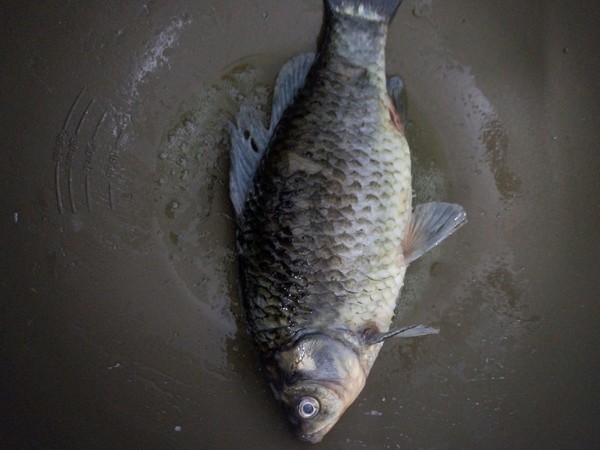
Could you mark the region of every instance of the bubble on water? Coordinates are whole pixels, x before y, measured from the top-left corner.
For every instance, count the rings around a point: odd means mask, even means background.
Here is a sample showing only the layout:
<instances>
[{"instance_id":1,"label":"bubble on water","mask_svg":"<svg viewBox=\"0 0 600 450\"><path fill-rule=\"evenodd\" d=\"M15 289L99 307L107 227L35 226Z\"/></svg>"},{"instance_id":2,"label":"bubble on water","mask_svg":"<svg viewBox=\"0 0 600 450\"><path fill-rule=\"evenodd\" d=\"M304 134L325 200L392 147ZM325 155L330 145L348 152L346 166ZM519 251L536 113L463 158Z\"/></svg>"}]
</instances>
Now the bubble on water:
<instances>
[{"instance_id":1,"label":"bubble on water","mask_svg":"<svg viewBox=\"0 0 600 450\"><path fill-rule=\"evenodd\" d=\"M157 202L164 210L157 216L165 244L168 248L172 263L181 278L193 293L196 300L206 306L226 334L233 334L236 329L235 321L230 312L230 301L237 295L235 263L234 223L228 194L229 142L227 123L233 119L242 101L268 113L271 93L271 85L277 73L267 74L252 64L244 63L227 70L218 82L203 89L195 99L187 101L185 107L180 110L172 126L165 134L157 152Z\"/></svg>"},{"instance_id":2,"label":"bubble on water","mask_svg":"<svg viewBox=\"0 0 600 450\"><path fill-rule=\"evenodd\" d=\"M444 152L434 128L429 122L426 115L419 110L412 108L407 111L410 119L407 123L407 137L411 150L411 164L413 195L413 207L418 204L437 201L447 201L449 197L446 178L444 174ZM404 282L400 299L397 304L396 312L397 320L402 321L404 316L408 315L413 307L422 300L428 286L434 276L440 272L440 265L437 261L444 250L443 245L434 248L409 266Z\"/></svg>"},{"instance_id":3,"label":"bubble on water","mask_svg":"<svg viewBox=\"0 0 600 450\"><path fill-rule=\"evenodd\" d=\"M165 207L165 216L170 219L174 219L175 217L175 211L180 207L180 203L176 200L171 200Z\"/></svg>"},{"instance_id":4,"label":"bubble on water","mask_svg":"<svg viewBox=\"0 0 600 450\"><path fill-rule=\"evenodd\" d=\"M413 164L412 170L413 172L413 180L414 204L419 204L434 201L442 201L446 195L445 180L441 171L436 167L435 163L431 162L427 165Z\"/></svg>"},{"instance_id":5,"label":"bubble on water","mask_svg":"<svg viewBox=\"0 0 600 450\"><path fill-rule=\"evenodd\" d=\"M187 158L184 156L180 156L177 160L177 165L181 167L186 167L187 163Z\"/></svg>"},{"instance_id":6,"label":"bubble on water","mask_svg":"<svg viewBox=\"0 0 600 450\"><path fill-rule=\"evenodd\" d=\"M169 234L169 238L172 243L176 246L179 245L180 238L179 235L173 232L170 232Z\"/></svg>"},{"instance_id":7,"label":"bubble on water","mask_svg":"<svg viewBox=\"0 0 600 450\"><path fill-rule=\"evenodd\" d=\"M498 190L504 200L509 200L519 196L521 189L521 181L517 174L512 170L508 162L510 144L508 135L503 124L495 113L488 113L484 115L484 123L481 132L480 139L485 146L486 152L486 158L491 169Z\"/></svg>"},{"instance_id":8,"label":"bubble on water","mask_svg":"<svg viewBox=\"0 0 600 450\"><path fill-rule=\"evenodd\" d=\"M432 13L432 6L433 0L417 0L412 10L413 16L417 18L424 18L429 17Z\"/></svg>"}]
</instances>

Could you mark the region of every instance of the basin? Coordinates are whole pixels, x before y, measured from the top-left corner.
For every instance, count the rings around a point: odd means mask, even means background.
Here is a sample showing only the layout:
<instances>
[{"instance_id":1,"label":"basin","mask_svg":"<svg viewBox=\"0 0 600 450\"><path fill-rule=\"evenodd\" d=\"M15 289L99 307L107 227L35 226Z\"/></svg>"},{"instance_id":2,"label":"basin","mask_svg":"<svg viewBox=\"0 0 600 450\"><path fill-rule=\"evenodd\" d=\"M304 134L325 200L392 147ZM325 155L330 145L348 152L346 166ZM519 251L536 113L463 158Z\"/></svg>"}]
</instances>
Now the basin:
<instances>
[{"instance_id":1,"label":"basin","mask_svg":"<svg viewBox=\"0 0 600 450\"><path fill-rule=\"evenodd\" d=\"M307 448L295 440L266 383L244 323L238 291L233 212L227 190L229 162L226 125L242 102L251 102L269 114L269 97L278 68L295 54L315 50L324 15L321 0L54 2L23 1L2 5L1 123L0 374L1 397L0 443L3 448L157 448L256 449ZM332 449L437 448L592 448L600 443L599 220L600 8L590 1L405 0L391 26L387 49L387 72L402 75L406 86L408 138L413 149L415 201L441 200L463 204L470 222L442 245L410 267L395 323L399 326L424 323L441 328L438 336L391 340L385 344L361 395L319 446Z\"/></svg>"}]
</instances>

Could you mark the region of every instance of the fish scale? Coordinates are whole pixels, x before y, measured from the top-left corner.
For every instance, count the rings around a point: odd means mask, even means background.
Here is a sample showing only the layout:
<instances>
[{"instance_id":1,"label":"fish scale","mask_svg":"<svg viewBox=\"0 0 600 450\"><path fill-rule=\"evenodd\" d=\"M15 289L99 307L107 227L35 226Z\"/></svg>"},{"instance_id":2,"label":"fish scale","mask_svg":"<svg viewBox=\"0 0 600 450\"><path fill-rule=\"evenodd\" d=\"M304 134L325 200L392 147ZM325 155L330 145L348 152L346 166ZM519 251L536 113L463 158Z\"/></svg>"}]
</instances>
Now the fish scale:
<instances>
[{"instance_id":1,"label":"fish scale","mask_svg":"<svg viewBox=\"0 0 600 450\"><path fill-rule=\"evenodd\" d=\"M282 116L266 156L257 171L254 184L246 203L239 235L246 299L258 298L252 286L267 287L258 295L270 297L248 303L251 330L270 330L255 335L266 357L294 338L299 326L313 328L322 325L326 319L331 326L365 327L375 321L380 331L388 331L404 273L401 250L402 239L411 208L410 156L405 138L394 126L385 102L387 95L384 73L383 42L386 33L377 32L376 38L370 37L370 47L376 47L376 52L362 52L358 57L363 63L360 70L356 69L356 53L345 59L343 51L353 52L353 43L338 43L316 63L293 107ZM290 290L289 285L296 291L291 304L305 307L301 314L293 307L284 311L268 307L281 305L281 295ZM373 317L373 310L385 310L385 317ZM322 312L325 303L331 306L327 314ZM367 24L371 30L380 28L378 24ZM298 283L298 279L311 280L310 284Z\"/></svg>"},{"instance_id":2,"label":"fish scale","mask_svg":"<svg viewBox=\"0 0 600 450\"><path fill-rule=\"evenodd\" d=\"M384 51L388 24L402 0L324 0L328 8L325 34L319 55L300 55L284 65L276 81L269 127L263 126L259 113L244 105L230 126L231 144L230 195L236 216L241 291L249 329L260 353L274 394L281 401L300 440L319 442L358 396L385 339L392 336L412 337L439 332L422 324L388 332L408 264L448 236L466 220L464 210L458 205L437 202L418 206L413 212L409 150L395 105L401 105L402 81L396 77L386 81Z\"/></svg>"}]
</instances>

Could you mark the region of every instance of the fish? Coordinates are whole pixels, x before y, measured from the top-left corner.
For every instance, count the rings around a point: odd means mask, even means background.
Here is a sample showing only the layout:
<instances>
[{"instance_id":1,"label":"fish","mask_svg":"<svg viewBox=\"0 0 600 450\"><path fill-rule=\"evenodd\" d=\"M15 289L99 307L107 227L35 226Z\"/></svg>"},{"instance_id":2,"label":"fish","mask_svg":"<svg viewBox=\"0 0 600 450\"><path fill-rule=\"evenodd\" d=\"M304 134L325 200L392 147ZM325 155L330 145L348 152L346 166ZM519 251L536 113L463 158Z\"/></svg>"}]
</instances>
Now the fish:
<instances>
[{"instance_id":1,"label":"fish","mask_svg":"<svg viewBox=\"0 0 600 450\"><path fill-rule=\"evenodd\" d=\"M260 357L267 380L299 440L318 444L360 394L384 341L392 337L411 337L439 333L436 328L423 324L391 328L407 266L456 231L466 220L466 212L458 204L438 202L421 204L413 208L410 152L404 129L404 87L401 77L385 77L385 51L388 28L402 0L324 0L325 18L324 34L317 53L302 54L291 59L282 68L275 82L269 121L256 107L244 103L228 126L231 143L229 189L235 215L240 294L244 308L247 327Z\"/></svg>"}]
</instances>

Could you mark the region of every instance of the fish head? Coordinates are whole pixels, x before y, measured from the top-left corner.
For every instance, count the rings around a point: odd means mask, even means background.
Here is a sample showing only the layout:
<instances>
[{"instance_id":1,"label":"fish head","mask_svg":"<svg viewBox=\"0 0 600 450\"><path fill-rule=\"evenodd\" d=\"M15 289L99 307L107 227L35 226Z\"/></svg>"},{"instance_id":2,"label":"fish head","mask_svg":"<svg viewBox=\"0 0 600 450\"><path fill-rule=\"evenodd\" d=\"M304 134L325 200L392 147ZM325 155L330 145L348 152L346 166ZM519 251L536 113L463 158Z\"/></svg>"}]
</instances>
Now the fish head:
<instances>
[{"instance_id":1,"label":"fish head","mask_svg":"<svg viewBox=\"0 0 600 450\"><path fill-rule=\"evenodd\" d=\"M276 357L278 368L278 383L272 383L275 393L280 399L298 439L314 443L320 442L324 436L328 432L357 397L365 385L366 375L357 352L349 343L324 334L311 334L301 338L291 347L278 353Z\"/></svg>"}]
</instances>

